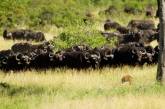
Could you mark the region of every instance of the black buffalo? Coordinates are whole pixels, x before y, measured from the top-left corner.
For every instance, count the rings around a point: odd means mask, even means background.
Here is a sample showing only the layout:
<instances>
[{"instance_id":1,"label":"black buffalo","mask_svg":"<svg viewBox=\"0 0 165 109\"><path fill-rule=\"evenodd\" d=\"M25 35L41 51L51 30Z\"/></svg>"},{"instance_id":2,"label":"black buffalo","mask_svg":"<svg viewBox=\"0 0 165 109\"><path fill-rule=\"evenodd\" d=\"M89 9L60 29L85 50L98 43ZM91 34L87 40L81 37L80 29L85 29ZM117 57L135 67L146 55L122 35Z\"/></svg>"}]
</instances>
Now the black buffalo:
<instances>
[{"instance_id":1,"label":"black buffalo","mask_svg":"<svg viewBox=\"0 0 165 109\"><path fill-rule=\"evenodd\" d=\"M129 28L136 28L140 30L146 30L151 29L155 29L155 25L153 21L151 20L131 20L128 25Z\"/></svg>"},{"instance_id":2,"label":"black buffalo","mask_svg":"<svg viewBox=\"0 0 165 109\"><path fill-rule=\"evenodd\" d=\"M41 32L33 32L32 30L20 29L21 30L17 30L10 32L9 32L6 30L4 30L3 34L3 38L6 39L21 40L25 40L29 41L33 40L37 42L46 40L44 34Z\"/></svg>"},{"instance_id":3,"label":"black buffalo","mask_svg":"<svg viewBox=\"0 0 165 109\"><path fill-rule=\"evenodd\" d=\"M124 44L122 43L126 44L130 42L142 42L141 39L141 34L138 32L134 33L125 34L121 37L119 39L119 44Z\"/></svg>"},{"instance_id":4,"label":"black buffalo","mask_svg":"<svg viewBox=\"0 0 165 109\"><path fill-rule=\"evenodd\" d=\"M104 29L106 30L115 29L121 26L120 25L120 24L116 22L109 19L108 21L107 19L104 25Z\"/></svg>"},{"instance_id":5,"label":"black buffalo","mask_svg":"<svg viewBox=\"0 0 165 109\"><path fill-rule=\"evenodd\" d=\"M127 44L122 44L117 47L114 51L114 65L126 65L124 64L129 65L135 65L141 62L142 58L142 57L146 52L145 47L144 49L143 44L135 43L129 43Z\"/></svg>"},{"instance_id":6,"label":"black buffalo","mask_svg":"<svg viewBox=\"0 0 165 109\"><path fill-rule=\"evenodd\" d=\"M45 42L41 44L34 45L27 43L20 43L14 44L11 48L11 49L15 54L19 54L19 56L22 55L22 57L21 58L25 60L25 59L27 60L28 59L30 69L31 68L37 68L35 69L47 68L48 66L52 66L49 64L53 61L54 57L54 55L53 46L49 43L51 42Z\"/></svg>"},{"instance_id":7,"label":"black buffalo","mask_svg":"<svg viewBox=\"0 0 165 109\"><path fill-rule=\"evenodd\" d=\"M16 53L15 53L11 50L2 50L4 51L0 51L0 67L1 69L6 71L13 70L21 70L26 68L30 62L30 58L28 56L24 56L20 54Z\"/></svg>"},{"instance_id":8,"label":"black buffalo","mask_svg":"<svg viewBox=\"0 0 165 109\"><path fill-rule=\"evenodd\" d=\"M124 11L125 13L132 14L138 14L142 12L141 10L133 7L125 6Z\"/></svg>"},{"instance_id":9,"label":"black buffalo","mask_svg":"<svg viewBox=\"0 0 165 109\"><path fill-rule=\"evenodd\" d=\"M97 50L100 54L101 58L100 56L101 59L100 63L100 67L106 66L110 66L113 65L114 54L113 50L114 49L108 46L104 46L100 48L95 48L95 50Z\"/></svg>"},{"instance_id":10,"label":"black buffalo","mask_svg":"<svg viewBox=\"0 0 165 109\"><path fill-rule=\"evenodd\" d=\"M108 7L109 8L105 10L105 13L108 14L112 14L116 12L117 10L117 8L113 5L112 5Z\"/></svg>"}]
</instances>

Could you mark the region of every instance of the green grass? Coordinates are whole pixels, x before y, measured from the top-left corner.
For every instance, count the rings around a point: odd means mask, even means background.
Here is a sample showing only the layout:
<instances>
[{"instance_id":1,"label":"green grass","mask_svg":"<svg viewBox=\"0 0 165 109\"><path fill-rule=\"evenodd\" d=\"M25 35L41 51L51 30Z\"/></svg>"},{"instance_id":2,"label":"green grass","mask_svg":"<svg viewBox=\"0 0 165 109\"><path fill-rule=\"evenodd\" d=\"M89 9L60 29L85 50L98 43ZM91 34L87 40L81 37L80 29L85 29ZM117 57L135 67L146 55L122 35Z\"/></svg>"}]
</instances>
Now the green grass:
<instances>
[{"instance_id":1,"label":"green grass","mask_svg":"<svg viewBox=\"0 0 165 109\"><path fill-rule=\"evenodd\" d=\"M138 67L132 67L128 66L117 68L106 68L95 70L91 69L85 70L80 70L80 71L73 69L57 69L47 70L45 74L44 72L29 71L6 74L1 72L0 77L1 83L7 83L6 87L0 86L0 109L48 109L52 108L65 109L87 108L88 106L92 109L99 109L103 105L102 109L109 109L110 106L113 109L119 109L123 108L126 109L130 107L137 109L143 109L147 108L152 109L163 109L163 99L165 99L165 87L158 84L155 79L156 75L156 65L151 66ZM130 74L133 78L133 82L132 85L125 84L121 84L121 77L126 74ZM147 104L150 103L150 106Z\"/></svg>"}]
</instances>

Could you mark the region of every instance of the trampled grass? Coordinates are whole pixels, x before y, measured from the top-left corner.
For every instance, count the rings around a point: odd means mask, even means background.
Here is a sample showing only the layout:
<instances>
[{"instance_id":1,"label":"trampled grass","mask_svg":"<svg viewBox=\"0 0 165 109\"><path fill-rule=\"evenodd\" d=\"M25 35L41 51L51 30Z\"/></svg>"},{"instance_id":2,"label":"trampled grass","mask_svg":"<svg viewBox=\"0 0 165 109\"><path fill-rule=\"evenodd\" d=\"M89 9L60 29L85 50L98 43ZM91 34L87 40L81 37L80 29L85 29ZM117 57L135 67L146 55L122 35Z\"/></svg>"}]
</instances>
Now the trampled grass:
<instances>
[{"instance_id":1,"label":"trampled grass","mask_svg":"<svg viewBox=\"0 0 165 109\"><path fill-rule=\"evenodd\" d=\"M65 69L57 69L47 70L46 72L42 71L38 72L34 70L33 71L29 71L13 73L6 74L1 71L0 76L0 83L1 81L0 90L0 109L75 109L79 108L85 109L83 108L94 109L110 109L108 108L117 109L126 109L130 108L141 109L163 109L164 107L163 102L165 98L165 87L158 84L155 79L157 66L153 65L151 66L138 67L133 67L127 66L116 68L106 68L94 70L92 69L85 70ZM126 84L121 84L121 77L126 74L130 74L133 78L133 82L132 85Z\"/></svg>"}]
</instances>

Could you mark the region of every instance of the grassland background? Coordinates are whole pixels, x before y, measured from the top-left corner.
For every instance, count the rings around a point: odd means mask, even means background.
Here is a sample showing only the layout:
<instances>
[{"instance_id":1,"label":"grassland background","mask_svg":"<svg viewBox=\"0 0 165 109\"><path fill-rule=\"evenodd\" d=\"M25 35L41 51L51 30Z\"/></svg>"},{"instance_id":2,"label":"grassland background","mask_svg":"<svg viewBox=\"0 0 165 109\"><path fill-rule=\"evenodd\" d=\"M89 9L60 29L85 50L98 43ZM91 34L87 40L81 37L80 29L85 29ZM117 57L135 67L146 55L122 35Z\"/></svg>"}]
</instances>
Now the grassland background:
<instances>
[{"instance_id":1,"label":"grassland background","mask_svg":"<svg viewBox=\"0 0 165 109\"><path fill-rule=\"evenodd\" d=\"M1 0L0 7L0 32L2 36L2 30L7 29L11 30L19 28L23 28L41 31L45 33L48 40L52 39L56 49L65 48L75 44L85 43L93 47L100 46L107 44L108 45L113 46L116 40L107 41L101 36L100 31L103 31L103 25L106 19L111 19L120 23L121 25L126 26L130 20L135 19L149 19L154 20L157 25L158 19L151 17L146 17L145 14L146 6L151 5L156 10L157 9L156 0L143 0L143 3L139 0ZM125 6L133 7L142 11L143 12L135 15L123 13L123 10ZM117 10L109 14L105 14L104 10L113 5ZM87 23L84 23L83 19L87 19Z\"/></svg>"},{"instance_id":2,"label":"grassland background","mask_svg":"<svg viewBox=\"0 0 165 109\"><path fill-rule=\"evenodd\" d=\"M93 69L82 70L68 69L65 68L61 69L50 69L45 72L43 71L26 71L6 73L0 70L0 109L131 109L129 108L138 109L164 109L165 105L164 103L165 95L165 87L158 84L155 79L156 75L157 65L148 66L146 65L142 67L134 67L126 66L115 68L110 68L106 67L102 69L93 70ZM103 31L103 24L106 19L111 18L125 26L132 19L151 19L158 23L158 19L153 17L149 18L145 16L144 11L142 14L132 15L123 13L123 6L128 5L145 11L146 5L151 4L156 10L156 0L145 0L142 2L138 2L138 0L1 0L0 7L0 30L2 36L2 31L6 28L10 30L18 28L28 28L45 32L47 40L52 39L56 49L64 48L79 43L86 43L94 47L106 44L113 46L114 41L107 42L100 34L100 31ZM10 41L5 41L0 35L0 50L8 49L16 42ZM133 82L132 85L125 84L121 84L121 77L126 74L130 74L133 78ZM117 11L110 15L104 14L104 10L108 8L110 5L114 5L117 9ZM84 25L83 19L88 18L88 23ZM93 17L86 17L86 13L91 13Z\"/></svg>"}]
</instances>

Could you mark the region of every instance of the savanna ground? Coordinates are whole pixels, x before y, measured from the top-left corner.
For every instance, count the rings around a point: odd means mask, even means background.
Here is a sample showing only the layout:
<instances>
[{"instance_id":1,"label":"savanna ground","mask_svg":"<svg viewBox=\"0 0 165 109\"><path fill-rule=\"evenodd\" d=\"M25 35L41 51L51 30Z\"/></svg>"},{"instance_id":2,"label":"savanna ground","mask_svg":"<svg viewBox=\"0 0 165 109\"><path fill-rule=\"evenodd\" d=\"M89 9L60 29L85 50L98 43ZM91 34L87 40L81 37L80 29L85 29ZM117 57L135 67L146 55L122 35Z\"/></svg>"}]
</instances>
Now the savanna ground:
<instances>
[{"instance_id":1,"label":"savanna ground","mask_svg":"<svg viewBox=\"0 0 165 109\"><path fill-rule=\"evenodd\" d=\"M45 74L45 72L28 71L15 73L6 74L1 72L0 77L1 82L6 84L0 86L0 109L85 109L127 109L131 108L136 109L164 109L165 103L164 105L165 93L165 86L160 85L155 81L156 69L156 65L152 65L154 66L134 67L126 66L118 68L105 68L97 70L90 69L84 70L60 69L47 70ZM121 77L126 74L130 74L133 78L133 82L132 85L125 84L121 84Z\"/></svg>"},{"instance_id":2,"label":"savanna ground","mask_svg":"<svg viewBox=\"0 0 165 109\"><path fill-rule=\"evenodd\" d=\"M159 85L156 81L156 75L157 65L146 66L146 65L142 67L134 67L126 66L115 68L106 67L102 69L93 70L93 69L82 70L68 69L65 68L61 69L50 69L45 72L43 71L25 71L6 73L0 70L0 109L133 109L164 109L165 105L164 103L165 95L165 86ZM137 0L97 0L24 0L2 0L0 4L0 27L1 35L4 28L14 29L17 28L27 28L45 31L47 40L53 39L55 47L55 50L71 46L71 45L79 43L87 43L93 47L108 44L113 47L113 40L108 42L98 33L103 30L103 24L106 19L110 18L118 22L122 25L126 26L131 19L153 19L157 25L158 19L151 17L150 18L146 17L144 13L134 15L123 13L122 9L126 5L144 10L147 4L151 4L156 10L156 0L145 0L139 3ZM16 42L10 41L4 41L2 37L0 37L0 50L8 49ZM126 74L130 74L133 78L133 82L131 85L127 84L121 84L121 77ZM103 11L113 4L118 9L112 14L107 16ZM83 24L83 18L87 18L88 20L87 24ZM91 13L92 17L85 17L86 13ZM155 41L151 44L155 47Z\"/></svg>"}]
</instances>

